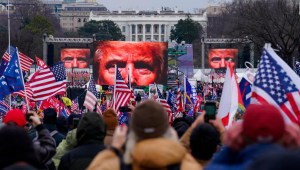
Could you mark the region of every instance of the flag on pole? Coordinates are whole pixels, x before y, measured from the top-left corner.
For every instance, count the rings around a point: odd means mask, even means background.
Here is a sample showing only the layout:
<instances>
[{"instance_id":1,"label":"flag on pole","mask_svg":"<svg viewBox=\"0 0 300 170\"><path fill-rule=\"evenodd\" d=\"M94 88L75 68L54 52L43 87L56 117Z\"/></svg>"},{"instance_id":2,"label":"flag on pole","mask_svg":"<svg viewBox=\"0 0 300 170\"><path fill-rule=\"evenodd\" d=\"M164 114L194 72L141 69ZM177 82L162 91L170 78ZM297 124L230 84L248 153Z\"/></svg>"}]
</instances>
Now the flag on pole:
<instances>
[{"instance_id":1,"label":"flag on pole","mask_svg":"<svg viewBox=\"0 0 300 170\"><path fill-rule=\"evenodd\" d=\"M43 69L47 67L46 63L38 57L36 55L35 57L38 67L38 69Z\"/></svg>"},{"instance_id":2,"label":"flag on pole","mask_svg":"<svg viewBox=\"0 0 300 170\"><path fill-rule=\"evenodd\" d=\"M179 86L178 85L177 93L176 98L177 96L176 107L176 116L175 116L176 118L179 114L179 113L184 111L182 99L181 91Z\"/></svg>"},{"instance_id":3,"label":"flag on pole","mask_svg":"<svg viewBox=\"0 0 300 170\"><path fill-rule=\"evenodd\" d=\"M120 72L116 66L115 79L115 83L114 89L115 93L114 95L115 97L113 103L114 101L114 109L117 113L118 116L122 115L121 114L121 112L119 110L120 107L125 106L129 103L130 99L131 98L133 94L132 93L132 89L131 91L122 77Z\"/></svg>"},{"instance_id":4,"label":"flag on pole","mask_svg":"<svg viewBox=\"0 0 300 170\"><path fill-rule=\"evenodd\" d=\"M66 75L65 68L63 62L58 62L52 66L47 68L36 71L32 77L29 81L29 84L33 92L32 99L32 100L37 101L41 101L53 96L60 94L65 94L66 90Z\"/></svg>"},{"instance_id":5,"label":"flag on pole","mask_svg":"<svg viewBox=\"0 0 300 170\"><path fill-rule=\"evenodd\" d=\"M238 84L237 86L236 76L233 70L233 66L231 64L227 64L227 70L226 72L224 84L221 98L218 113L218 117L220 117L222 121L224 126L227 127L231 126L237 113L239 108L243 109L243 105Z\"/></svg>"},{"instance_id":6,"label":"flag on pole","mask_svg":"<svg viewBox=\"0 0 300 170\"><path fill-rule=\"evenodd\" d=\"M0 76L2 76L4 72L4 71L6 68L8 64L8 62L6 60L2 59L0 67Z\"/></svg>"},{"instance_id":7,"label":"flag on pole","mask_svg":"<svg viewBox=\"0 0 300 170\"><path fill-rule=\"evenodd\" d=\"M97 101L97 95L96 86L92 75L89 82L89 84L85 98L84 104L83 105L90 111L94 111L95 105Z\"/></svg>"},{"instance_id":8,"label":"flag on pole","mask_svg":"<svg viewBox=\"0 0 300 170\"><path fill-rule=\"evenodd\" d=\"M79 109L78 98L77 96L72 102L71 108L71 112L74 112L78 110Z\"/></svg>"},{"instance_id":9,"label":"flag on pole","mask_svg":"<svg viewBox=\"0 0 300 170\"><path fill-rule=\"evenodd\" d=\"M30 99L32 98L33 92L29 84L30 83L25 83L25 87L26 93L25 95L25 91L23 90L16 92L12 93L18 95L24 98L26 98L26 96L27 94L27 98Z\"/></svg>"},{"instance_id":10,"label":"flag on pole","mask_svg":"<svg viewBox=\"0 0 300 170\"><path fill-rule=\"evenodd\" d=\"M300 122L300 79L298 75L281 59L269 45L265 45L260 62L253 86L252 92L251 103L259 103L261 104L268 103L273 105L279 109L286 121L297 123L299 124Z\"/></svg>"},{"instance_id":11,"label":"flag on pole","mask_svg":"<svg viewBox=\"0 0 300 170\"><path fill-rule=\"evenodd\" d=\"M166 100L163 96L156 84L155 85L157 90L158 96L158 100L165 109L168 115L170 125L172 122L173 122L174 118L170 107Z\"/></svg>"},{"instance_id":12,"label":"flag on pole","mask_svg":"<svg viewBox=\"0 0 300 170\"><path fill-rule=\"evenodd\" d=\"M24 87L22 73L19 62L18 58L18 54L16 50L12 55L11 59L9 62L3 74L0 79L0 98L2 99L7 95L24 89Z\"/></svg>"},{"instance_id":13,"label":"flag on pole","mask_svg":"<svg viewBox=\"0 0 300 170\"><path fill-rule=\"evenodd\" d=\"M252 96L252 86L253 82L246 77L249 76L253 76L254 79L254 74L248 71L247 71L242 78L239 84L240 91L243 101L245 108L250 104L251 94Z\"/></svg>"},{"instance_id":14,"label":"flag on pole","mask_svg":"<svg viewBox=\"0 0 300 170\"><path fill-rule=\"evenodd\" d=\"M20 59L20 64L22 71L28 71L33 62L33 60L24 54L20 52L18 52ZM8 48L3 56L3 59L7 61L7 62L10 61L10 55L11 54L13 54L16 50L17 49L11 46L8 47L10 48ZM10 54L8 53L10 52Z\"/></svg>"}]
</instances>

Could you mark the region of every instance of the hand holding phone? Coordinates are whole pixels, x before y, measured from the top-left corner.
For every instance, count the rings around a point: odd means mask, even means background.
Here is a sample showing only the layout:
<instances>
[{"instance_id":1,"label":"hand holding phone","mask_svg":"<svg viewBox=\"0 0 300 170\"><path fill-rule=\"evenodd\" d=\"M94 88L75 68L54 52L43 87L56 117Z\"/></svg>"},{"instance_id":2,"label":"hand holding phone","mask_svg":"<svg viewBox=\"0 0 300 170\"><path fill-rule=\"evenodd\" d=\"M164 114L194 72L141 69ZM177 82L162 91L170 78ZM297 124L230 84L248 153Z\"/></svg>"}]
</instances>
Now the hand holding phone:
<instances>
[{"instance_id":1,"label":"hand holding phone","mask_svg":"<svg viewBox=\"0 0 300 170\"><path fill-rule=\"evenodd\" d=\"M132 111L131 108L130 108L127 106L121 106L120 108L119 106L119 111L124 113L125 112L131 112Z\"/></svg>"}]
</instances>

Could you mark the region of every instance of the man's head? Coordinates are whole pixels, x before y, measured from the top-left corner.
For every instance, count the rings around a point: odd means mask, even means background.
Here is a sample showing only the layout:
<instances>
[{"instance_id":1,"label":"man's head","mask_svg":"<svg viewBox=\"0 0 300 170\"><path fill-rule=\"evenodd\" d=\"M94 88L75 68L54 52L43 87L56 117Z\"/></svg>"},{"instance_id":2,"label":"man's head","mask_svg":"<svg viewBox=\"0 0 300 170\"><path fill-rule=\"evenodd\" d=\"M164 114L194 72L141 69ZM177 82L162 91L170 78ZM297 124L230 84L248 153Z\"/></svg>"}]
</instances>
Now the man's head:
<instances>
[{"instance_id":1,"label":"man's head","mask_svg":"<svg viewBox=\"0 0 300 170\"><path fill-rule=\"evenodd\" d=\"M131 84L141 86L156 82L160 84L165 73L165 63L164 58L166 51L167 47L165 43L149 42L129 42L107 41L97 43L96 51L94 58L95 66L94 64L96 70L94 71L98 73L97 83L100 84L112 85L114 82L115 69L115 65L117 65L125 82L128 82L127 78L130 70L131 80Z\"/></svg>"},{"instance_id":2,"label":"man's head","mask_svg":"<svg viewBox=\"0 0 300 170\"><path fill-rule=\"evenodd\" d=\"M210 124L206 123L198 125L193 131L190 137L190 146L192 155L197 159L202 160L210 160L215 152L216 152L218 147L221 143L220 137L220 133Z\"/></svg>"},{"instance_id":3,"label":"man's head","mask_svg":"<svg viewBox=\"0 0 300 170\"><path fill-rule=\"evenodd\" d=\"M238 54L238 50L236 49L211 49L210 51L209 49L209 54L208 59L209 67L212 68L225 68L227 62L231 62L233 65L234 67L236 60L236 58Z\"/></svg>"},{"instance_id":4,"label":"man's head","mask_svg":"<svg viewBox=\"0 0 300 170\"><path fill-rule=\"evenodd\" d=\"M90 55L90 49L78 49L66 48L61 50L61 61L65 62L64 63L65 68L87 68L88 66L88 59Z\"/></svg>"},{"instance_id":5,"label":"man's head","mask_svg":"<svg viewBox=\"0 0 300 170\"><path fill-rule=\"evenodd\" d=\"M55 109L53 108L48 108L43 111L44 112L44 116L43 123L45 124L56 125L57 117L57 113Z\"/></svg>"}]
</instances>

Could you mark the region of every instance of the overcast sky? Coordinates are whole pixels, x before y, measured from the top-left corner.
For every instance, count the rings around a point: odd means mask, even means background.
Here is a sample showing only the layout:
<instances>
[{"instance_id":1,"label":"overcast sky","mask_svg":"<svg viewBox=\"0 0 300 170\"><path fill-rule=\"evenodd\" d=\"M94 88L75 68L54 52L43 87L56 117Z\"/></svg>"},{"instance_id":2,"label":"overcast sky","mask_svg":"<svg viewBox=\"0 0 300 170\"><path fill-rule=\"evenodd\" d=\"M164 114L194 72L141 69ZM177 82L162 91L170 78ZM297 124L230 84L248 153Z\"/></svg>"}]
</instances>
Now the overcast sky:
<instances>
[{"instance_id":1,"label":"overcast sky","mask_svg":"<svg viewBox=\"0 0 300 170\"><path fill-rule=\"evenodd\" d=\"M126 10L130 9L147 10L154 10L161 9L161 7L169 7L173 9L177 6L179 10L182 10L186 12L190 12L193 13L195 8L206 8L208 5L213 4L218 4L218 2L223 2L227 0L98 0L99 3L102 4L108 8L108 10L120 10L118 9Z\"/></svg>"}]
</instances>

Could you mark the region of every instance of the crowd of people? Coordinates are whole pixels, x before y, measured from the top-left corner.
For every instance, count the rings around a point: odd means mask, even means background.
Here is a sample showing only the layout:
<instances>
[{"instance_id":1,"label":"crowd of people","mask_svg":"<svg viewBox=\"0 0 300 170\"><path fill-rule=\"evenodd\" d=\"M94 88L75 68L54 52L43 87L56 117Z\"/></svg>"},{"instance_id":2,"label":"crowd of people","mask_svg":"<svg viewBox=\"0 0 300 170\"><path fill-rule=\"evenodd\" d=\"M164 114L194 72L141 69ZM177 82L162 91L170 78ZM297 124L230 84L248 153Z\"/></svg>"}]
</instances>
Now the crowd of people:
<instances>
[{"instance_id":1,"label":"crowd of people","mask_svg":"<svg viewBox=\"0 0 300 170\"><path fill-rule=\"evenodd\" d=\"M128 125L119 126L117 113L112 109L108 109L101 114L96 112L88 112L81 114L71 114L68 118L58 117L55 109L49 108L44 110L42 120L36 112L30 111L25 114L20 109L13 109L7 112L0 127L0 169L10 170L15 169L39 169L80 170L84 169L93 170L121 170L125 169L142 170L156 169L160 170L175 169L189 170L244 169L248 170L271 169L300 169L300 130L299 125L284 121L284 119L276 107L266 104L261 105L251 104L243 115L243 120L228 128L224 127L221 119L205 120L205 111L193 117L184 114L174 120L172 124L169 123L168 116L163 106L154 100L144 100L134 107L130 105L129 121Z\"/></svg>"}]
</instances>

